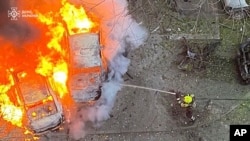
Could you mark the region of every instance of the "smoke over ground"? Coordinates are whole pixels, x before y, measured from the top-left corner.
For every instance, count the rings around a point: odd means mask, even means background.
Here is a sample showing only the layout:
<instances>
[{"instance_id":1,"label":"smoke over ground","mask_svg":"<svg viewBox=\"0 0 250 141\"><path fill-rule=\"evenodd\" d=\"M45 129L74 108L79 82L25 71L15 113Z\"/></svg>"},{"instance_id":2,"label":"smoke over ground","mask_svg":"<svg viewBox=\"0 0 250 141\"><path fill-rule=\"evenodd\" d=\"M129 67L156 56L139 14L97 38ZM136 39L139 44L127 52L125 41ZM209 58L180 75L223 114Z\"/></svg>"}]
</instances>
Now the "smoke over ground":
<instances>
[{"instance_id":1,"label":"smoke over ground","mask_svg":"<svg viewBox=\"0 0 250 141\"><path fill-rule=\"evenodd\" d=\"M147 33L145 29L138 24L129 14L128 16L127 1L125 0L85 0L81 1L72 1L76 4L80 4L85 8L87 12L91 13L100 19L100 25L101 39L104 46L104 55L109 62L109 66L110 71L108 75L108 80L103 85L102 90L102 94L100 98L94 106L85 108L81 108L77 114L69 126L69 133L72 139L78 139L83 138L86 134L86 123L90 121L96 126L100 126L101 122L110 118L110 113L114 105L117 93L121 88L120 82L121 84L123 81L122 77L126 72L129 66L130 60L123 55L128 51L137 48L145 41L147 37Z\"/></svg>"}]
</instances>

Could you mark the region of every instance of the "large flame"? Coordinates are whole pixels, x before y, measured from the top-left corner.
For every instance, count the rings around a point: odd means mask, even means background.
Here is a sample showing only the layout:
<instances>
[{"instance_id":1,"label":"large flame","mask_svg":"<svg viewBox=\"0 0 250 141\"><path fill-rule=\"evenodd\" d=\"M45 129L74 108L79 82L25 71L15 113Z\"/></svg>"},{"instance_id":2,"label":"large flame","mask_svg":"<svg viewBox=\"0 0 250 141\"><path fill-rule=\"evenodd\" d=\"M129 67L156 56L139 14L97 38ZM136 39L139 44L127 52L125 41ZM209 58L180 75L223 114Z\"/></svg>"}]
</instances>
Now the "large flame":
<instances>
[{"instance_id":1,"label":"large flame","mask_svg":"<svg viewBox=\"0 0 250 141\"><path fill-rule=\"evenodd\" d=\"M86 32L90 32L91 30L95 25L88 17L83 7L76 8L75 6L69 3L64 0L62 2L63 6L60 10L60 13L64 21L66 22L69 34L71 35L73 34Z\"/></svg>"},{"instance_id":2,"label":"large flame","mask_svg":"<svg viewBox=\"0 0 250 141\"><path fill-rule=\"evenodd\" d=\"M57 60L56 63L53 63L51 58L44 56L46 57L42 56L39 58L40 62L36 70L37 73L42 75L46 77L47 77L50 82L51 86L54 86L54 90L56 90L59 94L60 98L63 98L64 95L68 93L66 82L67 82L68 75L68 71L67 62L66 64L65 60Z\"/></svg>"},{"instance_id":3,"label":"large flame","mask_svg":"<svg viewBox=\"0 0 250 141\"><path fill-rule=\"evenodd\" d=\"M60 54L60 59L56 59L50 56L43 56L39 58L40 62L37 67L36 72L44 76L50 77L50 81L56 85L56 89L59 93L61 98L68 92L66 84L68 77L68 66L66 62L67 58L66 52L67 48L67 44L63 40L63 36L65 36L69 33L71 35L73 34L89 32L96 25L89 19L83 7L76 8L75 6L69 3L64 0L61 1L62 6L58 12L59 13L54 13L50 12L46 13L38 13L38 17L39 21L47 25L49 30L45 35L50 36L50 40L47 45L48 48L55 51L56 54ZM64 26L66 23L66 27Z\"/></svg>"},{"instance_id":4,"label":"large flame","mask_svg":"<svg viewBox=\"0 0 250 141\"><path fill-rule=\"evenodd\" d=\"M6 73L8 74L8 81L10 82L4 85L0 85L0 113L1 117L7 121L11 122L14 125L21 127L22 125L23 109L20 107L15 106L7 94L7 93L12 86L14 85L14 81L12 75L11 77L10 73ZM15 96L14 94L13 96ZM17 101L16 102L17 104Z\"/></svg>"},{"instance_id":5,"label":"large flame","mask_svg":"<svg viewBox=\"0 0 250 141\"><path fill-rule=\"evenodd\" d=\"M83 7L77 7L71 4L65 0L61 0L61 6L58 10L53 9L53 6L48 7L47 5L40 6L35 9L31 9L38 15L38 19L30 19L32 18L23 19L30 23L33 26L40 32L39 37L36 38L31 42L26 43L21 46L22 51L11 51L15 48L13 44L6 41L0 37L0 42L4 45L1 49L0 61L3 62L0 66L1 71L11 68L34 69L32 70L41 75L46 77L53 88L58 93L60 98L64 99L69 96L67 86L68 74L68 66L67 62L68 58L67 38L67 34L72 35L72 34L83 33L92 31L93 28L97 27L96 23L91 21L87 15ZM20 99L16 98L13 102L8 93L10 89L14 84L13 79L9 73L7 77L9 81L7 84L0 85L0 116L7 121L11 122L14 125L21 127L24 114L24 110L22 106L18 107L15 103L20 103ZM35 8L32 1L26 1L26 3L24 4L20 4L21 7L27 8ZM25 7L25 4L29 5L30 6ZM48 9L52 7L52 10L48 10ZM5 62L7 64L2 64Z\"/></svg>"}]
</instances>

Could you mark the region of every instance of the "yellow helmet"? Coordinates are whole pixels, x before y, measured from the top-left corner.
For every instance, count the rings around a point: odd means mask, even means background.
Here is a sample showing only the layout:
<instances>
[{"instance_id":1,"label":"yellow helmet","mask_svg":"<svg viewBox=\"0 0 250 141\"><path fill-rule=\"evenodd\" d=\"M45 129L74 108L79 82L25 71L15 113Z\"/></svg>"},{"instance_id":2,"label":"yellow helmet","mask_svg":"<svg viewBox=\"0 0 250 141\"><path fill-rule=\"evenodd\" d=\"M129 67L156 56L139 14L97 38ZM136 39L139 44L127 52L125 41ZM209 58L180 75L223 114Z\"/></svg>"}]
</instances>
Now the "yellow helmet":
<instances>
[{"instance_id":1,"label":"yellow helmet","mask_svg":"<svg viewBox=\"0 0 250 141\"><path fill-rule=\"evenodd\" d=\"M188 104L192 103L193 99L193 97L192 96L188 94L189 95L184 96L184 97L183 101Z\"/></svg>"}]
</instances>

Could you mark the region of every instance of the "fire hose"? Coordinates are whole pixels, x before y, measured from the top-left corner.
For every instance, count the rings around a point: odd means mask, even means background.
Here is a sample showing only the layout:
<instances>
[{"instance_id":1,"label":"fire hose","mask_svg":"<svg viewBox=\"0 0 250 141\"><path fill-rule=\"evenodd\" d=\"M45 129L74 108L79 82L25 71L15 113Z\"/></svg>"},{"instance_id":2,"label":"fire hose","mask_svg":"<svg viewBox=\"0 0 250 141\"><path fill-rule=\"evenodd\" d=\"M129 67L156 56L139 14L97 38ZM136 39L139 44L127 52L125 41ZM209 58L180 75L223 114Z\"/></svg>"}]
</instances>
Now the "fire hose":
<instances>
[{"instance_id":1,"label":"fire hose","mask_svg":"<svg viewBox=\"0 0 250 141\"><path fill-rule=\"evenodd\" d=\"M136 88L143 89L147 90L154 91L167 94L172 95L176 95L176 93L174 92L166 91L158 89L151 88L142 86L127 84L120 84L121 86L126 87ZM242 98L198 98L200 97L196 98L196 100L231 100L242 101L246 101L250 100L250 99L244 98L246 99Z\"/></svg>"},{"instance_id":2,"label":"fire hose","mask_svg":"<svg viewBox=\"0 0 250 141\"><path fill-rule=\"evenodd\" d=\"M176 95L176 93L174 92L167 91L156 89L151 88L147 87L140 86L127 84L121 84L122 86L135 88L144 89L148 90L155 91L168 94L172 95Z\"/></svg>"}]
</instances>

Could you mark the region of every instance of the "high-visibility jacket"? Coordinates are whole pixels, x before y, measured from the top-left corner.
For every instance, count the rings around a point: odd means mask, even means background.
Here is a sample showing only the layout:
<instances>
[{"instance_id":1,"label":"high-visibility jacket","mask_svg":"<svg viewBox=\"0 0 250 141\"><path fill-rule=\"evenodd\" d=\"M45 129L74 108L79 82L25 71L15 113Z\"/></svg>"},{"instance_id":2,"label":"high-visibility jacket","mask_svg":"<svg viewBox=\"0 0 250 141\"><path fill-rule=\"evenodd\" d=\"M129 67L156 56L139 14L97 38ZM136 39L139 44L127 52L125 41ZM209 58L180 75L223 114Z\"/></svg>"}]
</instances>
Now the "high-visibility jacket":
<instances>
[{"instance_id":1,"label":"high-visibility jacket","mask_svg":"<svg viewBox=\"0 0 250 141\"><path fill-rule=\"evenodd\" d=\"M192 106L194 103L195 98L193 94L184 94L186 95L181 95L181 97L177 99L177 100L180 105L180 106L185 108L188 107L192 107Z\"/></svg>"}]
</instances>

